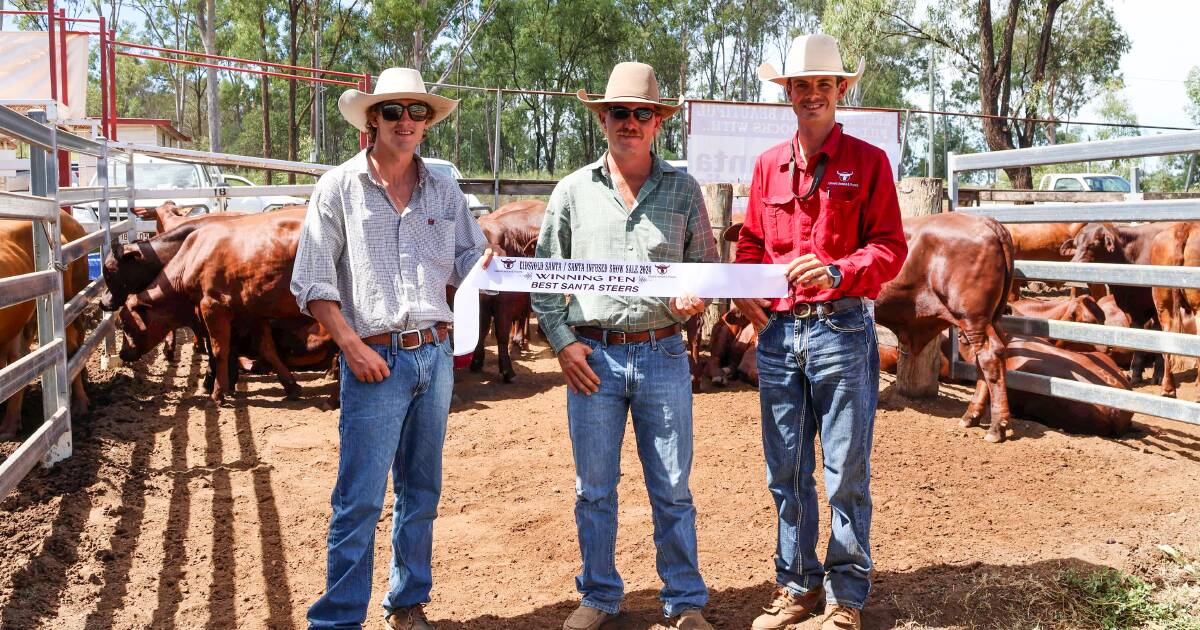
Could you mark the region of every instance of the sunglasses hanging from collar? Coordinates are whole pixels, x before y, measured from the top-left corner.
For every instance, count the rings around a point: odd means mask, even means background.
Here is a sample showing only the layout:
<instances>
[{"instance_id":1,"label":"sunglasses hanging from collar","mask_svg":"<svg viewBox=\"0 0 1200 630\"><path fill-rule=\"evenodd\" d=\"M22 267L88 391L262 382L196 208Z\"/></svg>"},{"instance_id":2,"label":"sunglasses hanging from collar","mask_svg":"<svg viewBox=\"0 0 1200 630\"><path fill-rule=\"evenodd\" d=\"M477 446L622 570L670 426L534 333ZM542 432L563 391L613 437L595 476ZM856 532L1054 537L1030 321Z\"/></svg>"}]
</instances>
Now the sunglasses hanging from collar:
<instances>
[{"instance_id":1,"label":"sunglasses hanging from collar","mask_svg":"<svg viewBox=\"0 0 1200 630\"><path fill-rule=\"evenodd\" d=\"M809 190L802 196L796 194L793 187L792 192L794 198L802 202L812 197L817 191L824 175L829 157L827 153L822 152L816 165ZM795 183L796 165L795 142L789 144L791 151L791 158L789 164L789 182Z\"/></svg>"}]
</instances>

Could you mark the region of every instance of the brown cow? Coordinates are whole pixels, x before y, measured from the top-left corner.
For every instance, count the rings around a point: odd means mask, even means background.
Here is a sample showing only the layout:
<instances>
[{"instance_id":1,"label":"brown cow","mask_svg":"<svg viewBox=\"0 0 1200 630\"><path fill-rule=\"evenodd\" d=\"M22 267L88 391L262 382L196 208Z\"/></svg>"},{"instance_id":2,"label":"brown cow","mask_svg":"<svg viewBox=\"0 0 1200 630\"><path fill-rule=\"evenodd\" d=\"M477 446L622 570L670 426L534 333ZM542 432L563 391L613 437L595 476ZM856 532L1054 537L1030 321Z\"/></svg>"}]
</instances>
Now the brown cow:
<instances>
[{"instance_id":1,"label":"brown cow","mask_svg":"<svg viewBox=\"0 0 1200 630\"><path fill-rule=\"evenodd\" d=\"M9 277L34 272L33 234L31 221L0 220L0 277ZM0 369L21 357L28 349L28 342L24 330L32 319L36 308L35 301L30 300L0 309ZM7 408L0 422L0 441L12 438L19 430L24 391L23 387L9 398ZM64 295L69 297L81 290L88 284L87 263L85 256L71 263L69 270L62 278ZM71 382L71 414L79 418L87 412L88 400L83 384L83 372ZM86 232L68 212L60 212L61 242L65 244L85 236ZM77 319L65 332L68 357L74 354L82 340L82 323Z\"/></svg>"},{"instance_id":2,"label":"brown cow","mask_svg":"<svg viewBox=\"0 0 1200 630\"><path fill-rule=\"evenodd\" d=\"M1064 241L1071 239L1084 227L1085 223L1032 223L1028 224L1006 224L1005 228L1009 231L1013 242L1015 260L1048 261L1064 261L1070 259L1061 252L1061 246ZM1019 289L1022 282L1015 280L1009 298L1010 302L1020 299Z\"/></svg>"},{"instance_id":3,"label":"brown cow","mask_svg":"<svg viewBox=\"0 0 1200 630\"><path fill-rule=\"evenodd\" d=\"M1184 266L1200 269L1200 222L1180 222L1157 234L1152 243L1150 257L1152 265ZM1163 331L1181 333L1185 331L1185 319L1190 318L1194 321L1200 309L1200 289L1194 288L1187 289L1155 287L1152 291L1153 300ZM1177 391L1171 366L1171 355L1164 355L1164 364L1162 386L1164 396L1174 397Z\"/></svg>"},{"instance_id":4,"label":"brown cow","mask_svg":"<svg viewBox=\"0 0 1200 630\"><path fill-rule=\"evenodd\" d=\"M1062 300L1047 301L1035 300L1018 300L1008 304L1014 315L1025 317L1090 324L1103 325L1105 318L1105 312L1089 294ZM1058 347L1083 352L1092 351L1097 349L1094 345L1062 340L1047 341Z\"/></svg>"},{"instance_id":5,"label":"brown cow","mask_svg":"<svg viewBox=\"0 0 1200 630\"><path fill-rule=\"evenodd\" d=\"M1070 240L1065 241L1061 246L1062 254L1071 256L1071 262L1087 262L1146 265L1151 264L1151 244L1156 236L1173 225L1172 223L1155 223L1132 226L1107 223L1089 223ZM1152 292L1149 287L1138 287L1113 284L1109 289L1118 308L1128 315L1133 328L1159 328L1158 314L1155 308ZM1130 363L1128 377L1132 383L1140 382L1142 368Z\"/></svg>"},{"instance_id":6,"label":"brown cow","mask_svg":"<svg viewBox=\"0 0 1200 630\"><path fill-rule=\"evenodd\" d=\"M235 220L204 225L186 238L182 246L149 288L129 297L119 314L126 343L120 354L123 360L134 361L160 342L168 333L198 317L208 333L217 374L211 398L219 404L230 389L230 359L233 355L232 330L235 321L241 329L257 331L258 353L272 365L290 396L298 395L299 387L290 371L281 361L268 328L270 319L300 318L301 314L289 289L290 279L304 213L298 210L241 217Z\"/></svg>"},{"instance_id":7,"label":"brown cow","mask_svg":"<svg viewBox=\"0 0 1200 630\"><path fill-rule=\"evenodd\" d=\"M133 214L142 219L154 219L156 226L156 233L161 234L170 230L184 221L202 216L209 216L205 214L193 216L188 215L195 210L197 206L179 206L173 201L167 201L155 208L141 207L133 207ZM239 215L244 213L220 213Z\"/></svg>"},{"instance_id":8,"label":"brown cow","mask_svg":"<svg viewBox=\"0 0 1200 630\"><path fill-rule=\"evenodd\" d=\"M479 340L470 365L471 372L481 371L485 354L485 344L489 331L494 330L497 343L498 362L503 382L511 383L515 375L511 359L510 338L512 334L512 344L527 351L526 328L530 317L531 307L529 292L501 292L494 295L480 294ZM530 257L534 255L547 203L539 200L521 200L506 204L493 213L481 217L478 221L482 231L503 265L504 256Z\"/></svg>"},{"instance_id":9,"label":"brown cow","mask_svg":"<svg viewBox=\"0 0 1200 630\"><path fill-rule=\"evenodd\" d=\"M1103 352L1077 352L1060 348L1035 340L1014 339L1008 344L1006 364L1008 370L1025 372L1111 387L1128 391L1131 385L1116 363ZM1131 425L1132 412L1094 404L1081 402L1030 392L1010 396L1013 411L1022 416L1074 433L1115 436L1125 433Z\"/></svg>"},{"instance_id":10,"label":"brown cow","mask_svg":"<svg viewBox=\"0 0 1200 630\"><path fill-rule=\"evenodd\" d=\"M990 218L958 213L951 213L904 219L904 225L909 251L907 259L896 278L884 285L875 303L876 322L894 331L905 352L918 353L950 326L958 327L962 356L978 366L980 373L975 393L961 421L963 427L975 426L981 420L990 399L991 424L984 437L989 442L1003 441L1009 417L1003 366L1005 339L1000 332L998 321L1005 309L1013 274L1013 253L1010 235L1001 224ZM723 232L723 238L736 240L741 225L735 225Z\"/></svg>"},{"instance_id":11,"label":"brown cow","mask_svg":"<svg viewBox=\"0 0 1200 630\"><path fill-rule=\"evenodd\" d=\"M736 310L732 310L725 313L713 326L709 347L709 357L700 370L700 376L709 378L714 386L723 387L730 381L738 377L746 354L752 352L757 343L755 331L746 317Z\"/></svg>"},{"instance_id":12,"label":"brown cow","mask_svg":"<svg viewBox=\"0 0 1200 630\"><path fill-rule=\"evenodd\" d=\"M942 331L953 325L958 328L962 355L980 369L976 390L960 424L965 427L977 425L985 414L985 406L990 399L991 424L984 437L989 442L1002 442L1009 419L1009 410L1005 386L1004 361L1005 337L1000 333L998 320L1004 312L1013 274L1013 251L1009 233L994 219L966 214L950 213L905 219L904 225L909 254L898 276L884 286L876 302L876 321L894 332L903 351L918 353Z\"/></svg>"}]
</instances>

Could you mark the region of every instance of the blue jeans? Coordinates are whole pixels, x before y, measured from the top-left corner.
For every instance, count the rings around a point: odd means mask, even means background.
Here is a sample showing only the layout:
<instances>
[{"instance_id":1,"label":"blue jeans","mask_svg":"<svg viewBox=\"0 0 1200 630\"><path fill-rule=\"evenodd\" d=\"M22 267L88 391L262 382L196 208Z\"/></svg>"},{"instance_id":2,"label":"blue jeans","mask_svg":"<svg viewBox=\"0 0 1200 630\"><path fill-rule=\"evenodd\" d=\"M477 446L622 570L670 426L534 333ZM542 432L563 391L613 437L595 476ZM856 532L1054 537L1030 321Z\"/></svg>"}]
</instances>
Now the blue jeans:
<instances>
[{"instance_id":1,"label":"blue jeans","mask_svg":"<svg viewBox=\"0 0 1200 630\"><path fill-rule=\"evenodd\" d=\"M429 602L432 583L431 560L433 524L440 496L442 452L453 384L451 347L449 340L403 351L395 340L391 345L370 345L386 362L391 374L380 383L362 383L341 361L341 391L340 446L338 476L332 495L332 516L329 527L326 592L308 609L309 628L361 628L366 619L371 593L375 530L380 517L389 470L392 475L394 497L389 591L382 604L388 610Z\"/></svg>"},{"instance_id":2,"label":"blue jeans","mask_svg":"<svg viewBox=\"0 0 1200 630\"><path fill-rule=\"evenodd\" d=\"M687 349L679 334L656 341L610 345L584 338L579 340L593 349L587 361L600 380L599 391L589 396L568 391L568 420L576 470L576 520L583 567L575 582L586 606L616 614L624 597L624 584L615 567L615 555L620 457L627 416L632 413L633 427L652 510L657 571L664 584L659 594L668 618L705 605L709 595L698 568L694 505L688 483L692 461L692 400Z\"/></svg>"},{"instance_id":3,"label":"blue jeans","mask_svg":"<svg viewBox=\"0 0 1200 630\"><path fill-rule=\"evenodd\" d=\"M878 398L879 360L872 314L865 305L835 314L798 319L788 314L775 314L760 334L757 353L763 439L768 485L778 512L778 535L775 562L777 583L797 595L824 584L827 602L862 609L870 589L871 562L869 536L872 511L869 483L873 427ZM824 564L815 556L820 514L814 475L815 466L814 437L821 437L825 485L831 512L831 531Z\"/></svg>"}]
</instances>

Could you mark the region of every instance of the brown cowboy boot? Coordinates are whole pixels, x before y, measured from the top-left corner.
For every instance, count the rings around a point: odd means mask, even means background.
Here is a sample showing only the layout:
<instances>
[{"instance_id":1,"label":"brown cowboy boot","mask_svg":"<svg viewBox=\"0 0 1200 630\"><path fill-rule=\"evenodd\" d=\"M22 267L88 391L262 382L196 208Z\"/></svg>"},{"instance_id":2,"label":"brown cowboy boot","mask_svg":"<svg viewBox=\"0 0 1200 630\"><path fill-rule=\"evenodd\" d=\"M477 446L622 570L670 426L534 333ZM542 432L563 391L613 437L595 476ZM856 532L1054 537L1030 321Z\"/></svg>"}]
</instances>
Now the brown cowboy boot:
<instances>
[{"instance_id":1,"label":"brown cowboy boot","mask_svg":"<svg viewBox=\"0 0 1200 630\"><path fill-rule=\"evenodd\" d=\"M713 626L703 617L702 612L698 609L688 609L673 619L671 627L680 630L713 630Z\"/></svg>"},{"instance_id":2,"label":"brown cowboy boot","mask_svg":"<svg viewBox=\"0 0 1200 630\"><path fill-rule=\"evenodd\" d=\"M410 607L394 609L385 619L389 627L394 630L435 630L435 627L428 620L423 610L423 605L415 605Z\"/></svg>"},{"instance_id":3,"label":"brown cowboy boot","mask_svg":"<svg viewBox=\"0 0 1200 630\"><path fill-rule=\"evenodd\" d=\"M781 630L790 625L795 624L816 613L824 603L824 594L823 587L816 587L798 596L793 594L785 588L776 588L772 602L762 610L765 612L753 621L752 630Z\"/></svg>"},{"instance_id":4,"label":"brown cowboy boot","mask_svg":"<svg viewBox=\"0 0 1200 630\"><path fill-rule=\"evenodd\" d=\"M563 624L563 630L596 630L610 620L617 616L592 607L581 604L578 608L570 614Z\"/></svg>"},{"instance_id":5,"label":"brown cowboy boot","mask_svg":"<svg viewBox=\"0 0 1200 630\"><path fill-rule=\"evenodd\" d=\"M825 611L825 615L822 620L821 630L861 630L860 610L840 605L829 605Z\"/></svg>"}]
</instances>

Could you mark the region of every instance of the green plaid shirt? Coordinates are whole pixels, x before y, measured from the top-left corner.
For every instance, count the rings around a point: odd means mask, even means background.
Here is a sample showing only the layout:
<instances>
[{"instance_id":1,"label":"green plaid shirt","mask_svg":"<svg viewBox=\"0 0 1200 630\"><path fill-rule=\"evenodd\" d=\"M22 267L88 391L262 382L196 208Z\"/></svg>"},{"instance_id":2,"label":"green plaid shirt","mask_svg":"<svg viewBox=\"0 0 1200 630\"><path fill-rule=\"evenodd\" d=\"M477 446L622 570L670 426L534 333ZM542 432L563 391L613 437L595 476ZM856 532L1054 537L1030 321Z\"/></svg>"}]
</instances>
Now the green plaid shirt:
<instances>
[{"instance_id":1,"label":"green plaid shirt","mask_svg":"<svg viewBox=\"0 0 1200 630\"><path fill-rule=\"evenodd\" d=\"M605 157L567 176L556 185L549 202L536 250L538 258L607 260L637 262L718 262L718 253L700 187L692 177L654 156L651 174L639 191L634 209L630 211L612 181ZM670 309L669 298L633 297L621 295L573 295L532 293L532 305L541 327L556 353L577 339L571 327L583 325L629 332L643 331L664 327L684 320Z\"/></svg>"}]
</instances>

